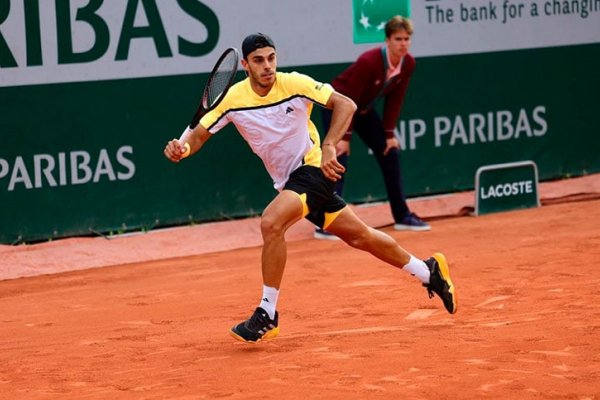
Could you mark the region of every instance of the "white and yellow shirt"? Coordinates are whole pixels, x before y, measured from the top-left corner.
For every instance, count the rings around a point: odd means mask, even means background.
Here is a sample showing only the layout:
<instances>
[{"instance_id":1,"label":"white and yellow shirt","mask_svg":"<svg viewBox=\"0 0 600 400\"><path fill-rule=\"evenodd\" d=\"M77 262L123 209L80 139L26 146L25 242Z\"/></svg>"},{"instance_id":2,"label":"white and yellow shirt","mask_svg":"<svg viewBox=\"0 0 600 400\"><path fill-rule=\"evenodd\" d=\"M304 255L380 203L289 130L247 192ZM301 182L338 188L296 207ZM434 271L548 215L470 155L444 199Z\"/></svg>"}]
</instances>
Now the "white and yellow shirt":
<instances>
[{"instance_id":1,"label":"white and yellow shirt","mask_svg":"<svg viewBox=\"0 0 600 400\"><path fill-rule=\"evenodd\" d=\"M213 110L203 116L200 123L213 135L231 121L252 149L261 159L274 182L274 188L281 190L294 170L304 164L320 167L321 160L320 139L316 128L310 119L313 103L325 106L334 89L329 85L316 81L310 77L296 72L288 73L277 72L274 85L266 96L262 97L253 91L248 78L232 86L221 103Z\"/></svg>"}]
</instances>

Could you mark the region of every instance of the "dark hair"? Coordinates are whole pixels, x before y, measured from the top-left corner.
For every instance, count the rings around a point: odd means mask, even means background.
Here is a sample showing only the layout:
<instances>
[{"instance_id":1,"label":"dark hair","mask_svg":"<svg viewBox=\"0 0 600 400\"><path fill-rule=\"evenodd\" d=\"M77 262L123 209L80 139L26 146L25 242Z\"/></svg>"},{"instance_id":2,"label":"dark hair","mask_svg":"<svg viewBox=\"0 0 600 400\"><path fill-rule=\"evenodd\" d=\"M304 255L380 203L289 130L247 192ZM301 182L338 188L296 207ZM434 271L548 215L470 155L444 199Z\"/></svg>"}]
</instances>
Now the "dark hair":
<instances>
[{"instance_id":1,"label":"dark hair","mask_svg":"<svg viewBox=\"0 0 600 400\"><path fill-rule=\"evenodd\" d=\"M263 33L258 33L248 35L243 41L242 44L242 50L243 58L247 59L248 55L257 49L267 47L271 47L275 49L275 45L271 38Z\"/></svg>"}]
</instances>

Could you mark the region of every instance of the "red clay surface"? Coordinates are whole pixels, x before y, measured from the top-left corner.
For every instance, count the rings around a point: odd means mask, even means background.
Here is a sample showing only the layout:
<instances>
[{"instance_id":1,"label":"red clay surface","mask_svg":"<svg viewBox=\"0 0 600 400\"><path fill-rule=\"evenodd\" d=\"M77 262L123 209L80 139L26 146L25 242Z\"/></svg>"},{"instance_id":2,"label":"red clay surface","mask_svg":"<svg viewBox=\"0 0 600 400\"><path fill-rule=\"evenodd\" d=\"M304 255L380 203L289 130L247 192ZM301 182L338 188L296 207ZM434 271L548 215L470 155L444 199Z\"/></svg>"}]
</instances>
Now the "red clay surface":
<instances>
[{"instance_id":1,"label":"red clay surface","mask_svg":"<svg viewBox=\"0 0 600 400\"><path fill-rule=\"evenodd\" d=\"M32 246L0 247L2 279L0 283L0 399L351 399L600 399L600 217L600 199L584 195L585 201L567 202L548 201L541 208L470 217L430 219L434 230L422 233L403 233L383 228L414 254L423 258L438 250L447 254L459 298L458 314L448 316L438 298L429 299L416 279L342 243L309 239L309 227L301 227L290 235L288 263L279 302L281 335L257 346L234 341L228 334L229 327L250 315L260 297L260 248L250 242L246 248L179 256L179 230L115 239L73 239ZM7 274L26 276L67 268L85 252L94 253L89 242L123 246L129 241L133 253L141 252L144 240L148 248L162 247L163 259L9 280ZM255 226L247 219L238 226Z\"/></svg>"}]
</instances>

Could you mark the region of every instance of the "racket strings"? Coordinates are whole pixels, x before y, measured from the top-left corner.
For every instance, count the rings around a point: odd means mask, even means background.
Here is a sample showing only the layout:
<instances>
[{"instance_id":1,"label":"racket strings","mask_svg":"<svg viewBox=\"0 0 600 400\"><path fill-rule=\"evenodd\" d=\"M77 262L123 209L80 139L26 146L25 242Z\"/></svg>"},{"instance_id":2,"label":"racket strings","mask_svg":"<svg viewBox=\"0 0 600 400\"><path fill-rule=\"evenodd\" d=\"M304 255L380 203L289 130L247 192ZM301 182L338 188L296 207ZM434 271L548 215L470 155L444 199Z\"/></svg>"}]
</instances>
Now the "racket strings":
<instances>
[{"instance_id":1,"label":"racket strings","mask_svg":"<svg viewBox=\"0 0 600 400\"><path fill-rule=\"evenodd\" d=\"M231 81L237 70L238 59L232 51L222 61L217 68L207 86L204 98L204 108L210 108L218 101L225 89L229 86Z\"/></svg>"}]
</instances>

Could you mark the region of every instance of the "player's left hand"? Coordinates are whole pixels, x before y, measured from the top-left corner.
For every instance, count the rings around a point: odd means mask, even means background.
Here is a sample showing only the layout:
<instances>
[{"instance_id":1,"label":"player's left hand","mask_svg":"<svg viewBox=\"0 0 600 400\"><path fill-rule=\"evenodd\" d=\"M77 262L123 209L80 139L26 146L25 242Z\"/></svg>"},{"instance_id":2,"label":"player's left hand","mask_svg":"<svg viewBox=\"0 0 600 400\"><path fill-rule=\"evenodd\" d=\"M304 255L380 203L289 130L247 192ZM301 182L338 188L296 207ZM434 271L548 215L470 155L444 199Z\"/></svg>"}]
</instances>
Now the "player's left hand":
<instances>
[{"instance_id":1,"label":"player's left hand","mask_svg":"<svg viewBox=\"0 0 600 400\"><path fill-rule=\"evenodd\" d=\"M338 162L336 155L336 150L335 146L331 145L325 145L322 149L322 156L321 169L326 177L334 182L341 178L345 170L344 166Z\"/></svg>"},{"instance_id":2,"label":"player's left hand","mask_svg":"<svg viewBox=\"0 0 600 400\"><path fill-rule=\"evenodd\" d=\"M386 139L386 147L384 150L383 155L386 156L388 152L392 149L399 149L400 147L399 143L395 137L390 138Z\"/></svg>"}]
</instances>

